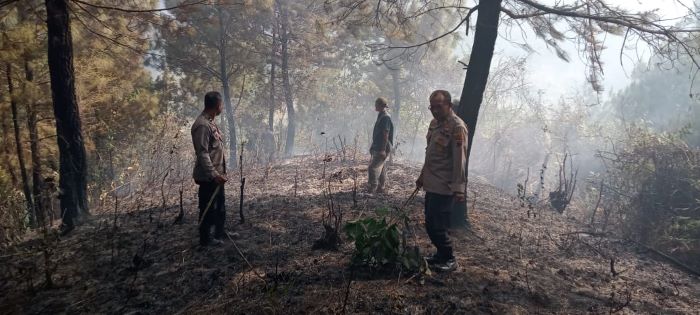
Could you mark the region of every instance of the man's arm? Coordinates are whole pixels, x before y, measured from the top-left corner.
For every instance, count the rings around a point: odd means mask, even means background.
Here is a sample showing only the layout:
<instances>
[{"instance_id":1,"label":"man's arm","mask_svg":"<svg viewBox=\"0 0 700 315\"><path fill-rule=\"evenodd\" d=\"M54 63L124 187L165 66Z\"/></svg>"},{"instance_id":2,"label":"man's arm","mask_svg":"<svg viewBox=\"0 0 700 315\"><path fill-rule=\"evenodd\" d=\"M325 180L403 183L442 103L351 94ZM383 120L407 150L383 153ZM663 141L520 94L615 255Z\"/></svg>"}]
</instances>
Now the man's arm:
<instances>
[{"instance_id":1,"label":"man's arm","mask_svg":"<svg viewBox=\"0 0 700 315\"><path fill-rule=\"evenodd\" d=\"M458 126L453 130L452 152L453 161L452 174L450 185L451 190L458 201L463 201L465 194L467 181L466 174L466 163L467 133L467 129L463 126Z\"/></svg>"},{"instance_id":2,"label":"man's arm","mask_svg":"<svg viewBox=\"0 0 700 315\"><path fill-rule=\"evenodd\" d=\"M214 167L209 154L209 146L211 131L206 125L201 125L192 130L192 136L196 157L196 163L200 165L206 176L208 181L213 181L220 176Z\"/></svg>"},{"instance_id":3,"label":"man's arm","mask_svg":"<svg viewBox=\"0 0 700 315\"><path fill-rule=\"evenodd\" d=\"M423 187L424 182L423 181L424 175L424 171L425 165L423 165L419 176L415 183L416 183L416 187L419 189Z\"/></svg>"},{"instance_id":4,"label":"man's arm","mask_svg":"<svg viewBox=\"0 0 700 315\"><path fill-rule=\"evenodd\" d=\"M380 148L384 148L378 153L385 158L389 150L389 142L390 130L392 126L391 118L387 116L382 119L382 142Z\"/></svg>"},{"instance_id":5,"label":"man's arm","mask_svg":"<svg viewBox=\"0 0 700 315\"><path fill-rule=\"evenodd\" d=\"M388 130L384 130L383 132L382 143L381 147L384 148L384 149L380 151L380 154L386 155L389 142L389 132Z\"/></svg>"}]
</instances>

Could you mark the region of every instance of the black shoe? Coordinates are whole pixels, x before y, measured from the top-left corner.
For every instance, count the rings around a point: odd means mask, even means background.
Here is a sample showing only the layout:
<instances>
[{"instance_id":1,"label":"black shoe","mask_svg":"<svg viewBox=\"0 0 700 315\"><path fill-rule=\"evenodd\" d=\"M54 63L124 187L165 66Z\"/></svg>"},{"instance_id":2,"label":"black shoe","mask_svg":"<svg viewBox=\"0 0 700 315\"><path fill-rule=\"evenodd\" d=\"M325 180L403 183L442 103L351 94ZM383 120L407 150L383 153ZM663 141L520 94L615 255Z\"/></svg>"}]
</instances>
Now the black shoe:
<instances>
[{"instance_id":1,"label":"black shoe","mask_svg":"<svg viewBox=\"0 0 700 315\"><path fill-rule=\"evenodd\" d=\"M424 256L425 261L429 264L427 265L433 265L438 263L442 261L438 255L439 254L434 254L430 256Z\"/></svg>"},{"instance_id":2,"label":"black shoe","mask_svg":"<svg viewBox=\"0 0 700 315\"><path fill-rule=\"evenodd\" d=\"M443 262L437 263L433 265L432 264L432 268L436 271L441 272L450 272L455 270L458 266L458 265L454 257Z\"/></svg>"},{"instance_id":3,"label":"black shoe","mask_svg":"<svg viewBox=\"0 0 700 315\"><path fill-rule=\"evenodd\" d=\"M215 247L223 245L223 241L219 239L213 238L213 239L209 241L208 246L212 246Z\"/></svg>"},{"instance_id":4,"label":"black shoe","mask_svg":"<svg viewBox=\"0 0 700 315\"><path fill-rule=\"evenodd\" d=\"M60 237L61 236L65 236L67 235L75 229L75 226L72 224L61 224L59 228Z\"/></svg>"},{"instance_id":5,"label":"black shoe","mask_svg":"<svg viewBox=\"0 0 700 315\"><path fill-rule=\"evenodd\" d=\"M219 240L220 239L213 238L208 241L204 242L200 242L200 246L205 247L218 247L223 245L223 241Z\"/></svg>"}]
</instances>

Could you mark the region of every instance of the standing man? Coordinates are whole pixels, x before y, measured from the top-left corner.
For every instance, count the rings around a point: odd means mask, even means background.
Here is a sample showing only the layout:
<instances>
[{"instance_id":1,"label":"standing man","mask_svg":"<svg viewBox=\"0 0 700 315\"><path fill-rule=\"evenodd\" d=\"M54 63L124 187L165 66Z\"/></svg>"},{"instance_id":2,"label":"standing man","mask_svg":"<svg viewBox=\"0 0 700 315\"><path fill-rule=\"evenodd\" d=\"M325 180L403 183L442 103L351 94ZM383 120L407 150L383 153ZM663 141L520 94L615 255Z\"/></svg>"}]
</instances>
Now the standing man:
<instances>
[{"instance_id":1,"label":"standing man","mask_svg":"<svg viewBox=\"0 0 700 315\"><path fill-rule=\"evenodd\" d=\"M191 132L196 158L193 174L194 181L199 185L198 195L199 199L199 233L201 246L216 245L221 245L223 236L225 238L225 208L224 185L227 180L222 134L214 121L215 117L223 112L223 103L220 93L213 91L206 94L204 98L205 108L192 125ZM210 233L211 225L215 226L215 237L211 240Z\"/></svg>"},{"instance_id":2,"label":"standing man","mask_svg":"<svg viewBox=\"0 0 700 315\"><path fill-rule=\"evenodd\" d=\"M387 173L386 161L388 156L391 152L393 140L394 127L391 118L387 112L388 104L387 99L380 97L375 100L375 110L379 113L373 129L372 142L370 149L371 159L368 169L368 191L370 194L375 193L384 193L384 187L386 179L386 171Z\"/></svg>"},{"instance_id":3,"label":"standing man","mask_svg":"<svg viewBox=\"0 0 700 315\"><path fill-rule=\"evenodd\" d=\"M416 187L425 189L425 215L426 229L433 245L437 248L437 253L425 258L431 266L440 271L452 271L457 267L448 233L452 205L456 202L464 202L466 189L466 177L465 172L467 148L467 129L465 123L453 112L450 92L442 90L435 90L429 97L430 104L429 108L434 118L430 124L427 136L427 144L424 164L419 177L416 181Z\"/></svg>"}]
</instances>

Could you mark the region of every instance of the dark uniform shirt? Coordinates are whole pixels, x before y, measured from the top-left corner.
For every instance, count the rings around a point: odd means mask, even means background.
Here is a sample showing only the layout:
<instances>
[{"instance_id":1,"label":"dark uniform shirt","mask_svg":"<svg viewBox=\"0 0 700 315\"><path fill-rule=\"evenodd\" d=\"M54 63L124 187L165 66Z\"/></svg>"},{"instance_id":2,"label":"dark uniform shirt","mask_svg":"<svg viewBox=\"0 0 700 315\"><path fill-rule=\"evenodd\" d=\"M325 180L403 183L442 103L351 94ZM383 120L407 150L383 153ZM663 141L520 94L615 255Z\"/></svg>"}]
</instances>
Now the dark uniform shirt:
<instances>
[{"instance_id":1,"label":"dark uniform shirt","mask_svg":"<svg viewBox=\"0 0 700 315\"><path fill-rule=\"evenodd\" d=\"M370 149L370 151L374 151L376 152L383 151L390 152L392 147L393 139L393 135L394 129L393 124L389 115L386 111L381 111L379 113L373 129L372 142ZM386 147L382 147L384 140L384 131L389 131L389 143L386 144Z\"/></svg>"},{"instance_id":2,"label":"dark uniform shirt","mask_svg":"<svg viewBox=\"0 0 700 315\"><path fill-rule=\"evenodd\" d=\"M193 172L193 177L196 182L211 182L216 176L225 174L225 161L223 141L223 137L218 127L214 122L214 118L203 113L197 117L191 128L192 139L196 156L196 160Z\"/></svg>"},{"instance_id":3,"label":"dark uniform shirt","mask_svg":"<svg viewBox=\"0 0 700 315\"><path fill-rule=\"evenodd\" d=\"M453 111L444 121L440 122L435 119L431 121L427 135L427 144L425 156L425 160L420 177L423 183L423 188L426 192L430 192L445 195L452 195L457 192L465 193L467 180L465 170L466 166L467 144L467 130L466 125Z\"/></svg>"}]
</instances>

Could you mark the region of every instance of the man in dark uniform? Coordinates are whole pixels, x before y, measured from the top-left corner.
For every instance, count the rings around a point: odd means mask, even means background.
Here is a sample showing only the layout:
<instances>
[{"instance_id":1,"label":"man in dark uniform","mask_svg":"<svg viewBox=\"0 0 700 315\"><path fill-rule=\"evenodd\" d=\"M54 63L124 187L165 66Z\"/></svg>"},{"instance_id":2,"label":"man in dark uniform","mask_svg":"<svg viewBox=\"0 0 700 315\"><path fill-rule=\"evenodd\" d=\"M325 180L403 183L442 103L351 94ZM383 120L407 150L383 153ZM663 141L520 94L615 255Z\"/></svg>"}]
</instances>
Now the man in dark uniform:
<instances>
[{"instance_id":1,"label":"man in dark uniform","mask_svg":"<svg viewBox=\"0 0 700 315\"><path fill-rule=\"evenodd\" d=\"M217 92L208 92L204 98L205 108L192 125L191 132L196 158L193 174L194 181L199 185L199 227L200 245L204 246L211 245L220 245L225 234L225 208L224 185L227 180L225 163L223 135L213 120L223 111L223 104L221 95ZM214 240L209 236L212 224L215 228Z\"/></svg>"},{"instance_id":2,"label":"man in dark uniform","mask_svg":"<svg viewBox=\"0 0 700 315\"><path fill-rule=\"evenodd\" d=\"M419 177L416 181L416 187L425 189L425 215L426 229L432 243L437 249L437 253L426 258L431 267L440 271L453 271L457 266L448 232L452 205L456 202L464 202L466 189L466 173L467 129L465 123L452 111L451 95L446 90L436 90L429 96L430 110L434 118L430 124L427 136L427 144L424 164Z\"/></svg>"},{"instance_id":3,"label":"man in dark uniform","mask_svg":"<svg viewBox=\"0 0 700 315\"><path fill-rule=\"evenodd\" d=\"M381 97L376 99L375 104L375 110L379 113L373 129L372 142L370 149L371 159L368 169L368 193L384 193L384 187L386 180L386 174L387 170L386 163L388 157L391 152L392 147L394 127L391 118L387 112L388 103L385 98Z\"/></svg>"}]
</instances>

